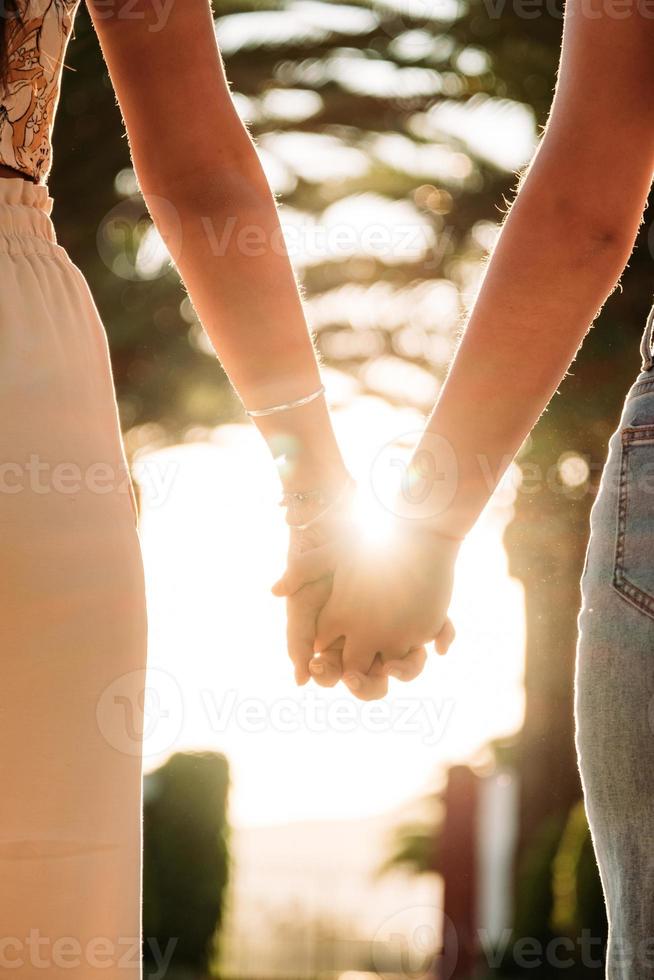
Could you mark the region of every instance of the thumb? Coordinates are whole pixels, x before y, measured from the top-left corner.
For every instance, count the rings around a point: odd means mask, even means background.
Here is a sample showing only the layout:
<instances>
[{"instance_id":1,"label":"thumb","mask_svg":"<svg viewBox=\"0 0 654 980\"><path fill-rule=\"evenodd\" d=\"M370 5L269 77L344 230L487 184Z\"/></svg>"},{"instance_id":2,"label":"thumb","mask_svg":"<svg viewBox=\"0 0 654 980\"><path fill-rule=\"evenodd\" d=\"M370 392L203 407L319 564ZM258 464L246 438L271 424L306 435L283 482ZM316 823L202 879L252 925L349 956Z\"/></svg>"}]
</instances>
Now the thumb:
<instances>
[{"instance_id":1,"label":"thumb","mask_svg":"<svg viewBox=\"0 0 654 980\"><path fill-rule=\"evenodd\" d=\"M330 543L295 556L291 558L287 569L279 580L273 585L271 590L274 595L279 597L292 595L308 583L316 581L334 572L337 560L337 547L335 543Z\"/></svg>"},{"instance_id":2,"label":"thumb","mask_svg":"<svg viewBox=\"0 0 654 980\"><path fill-rule=\"evenodd\" d=\"M345 634L342 625L339 621L338 610L334 608L333 598L330 598L320 612L317 619L315 634L314 652L319 653L327 650L336 645L339 638Z\"/></svg>"},{"instance_id":3,"label":"thumb","mask_svg":"<svg viewBox=\"0 0 654 980\"><path fill-rule=\"evenodd\" d=\"M447 653L456 636L456 631L451 621L448 617L439 632L435 637L435 644L436 652L441 656Z\"/></svg>"}]
</instances>

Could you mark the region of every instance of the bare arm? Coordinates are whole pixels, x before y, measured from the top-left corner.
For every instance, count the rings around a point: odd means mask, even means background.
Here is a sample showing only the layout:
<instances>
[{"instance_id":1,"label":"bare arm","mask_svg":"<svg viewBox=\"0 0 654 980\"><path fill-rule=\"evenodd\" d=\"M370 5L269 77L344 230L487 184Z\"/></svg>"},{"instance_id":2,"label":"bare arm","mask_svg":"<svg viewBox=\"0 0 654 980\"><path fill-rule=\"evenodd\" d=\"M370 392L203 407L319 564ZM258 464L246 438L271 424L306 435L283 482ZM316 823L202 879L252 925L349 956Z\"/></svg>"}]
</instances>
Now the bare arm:
<instances>
[{"instance_id":1,"label":"bare arm","mask_svg":"<svg viewBox=\"0 0 654 980\"><path fill-rule=\"evenodd\" d=\"M319 388L319 371L293 272L285 250L275 203L252 143L234 108L216 42L209 0L172 0L165 4L151 0L120 0L108 6L103 0L87 0L127 128L134 167L146 203L184 281L196 311L226 371L247 408L256 408L292 401ZM323 398L308 406L256 421L276 457L283 453L290 462L282 475L289 489L340 485L344 472Z\"/></svg>"},{"instance_id":2,"label":"bare arm","mask_svg":"<svg viewBox=\"0 0 654 980\"><path fill-rule=\"evenodd\" d=\"M596 315L617 282L631 252L651 182L654 157L654 23L633 0L629 7L607 0L568 0L559 77L548 127L498 239L451 370L416 453L412 470L421 487L400 497L398 508L416 519L402 522L389 561L350 547L336 563L333 591L317 622L317 648L326 651L338 636L345 637L342 659L345 682L360 698L383 697L389 671L408 680L421 670L424 657L406 652L443 634L458 544L445 538L462 538L474 523L497 482L556 389ZM278 590L290 592L309 576L301 558ZM424 501L424 475L451 476L433 481L432 494Z\"/></svg>"},{"instance_id":3,"label":"bare arm","mask_svg":"<svg viewBox=\"0 0 654 980\"><path fill-rule=\"evenodd\" d=\"M550 117L544 136L497 241L460 346L428 426L421 449L438 454L439 436L451 443L458 466L457 493L436 524L446 533L462 535L471 527L492 491L489 475L497 482L558 386L592 322L616 284L631 253L651 183L654 160L654 20L642 15L635 1L626 9L608 0L568 0L559 75ZM439 508L437 499L431 499L432 513Z\"/></svg>"}]
</instances>

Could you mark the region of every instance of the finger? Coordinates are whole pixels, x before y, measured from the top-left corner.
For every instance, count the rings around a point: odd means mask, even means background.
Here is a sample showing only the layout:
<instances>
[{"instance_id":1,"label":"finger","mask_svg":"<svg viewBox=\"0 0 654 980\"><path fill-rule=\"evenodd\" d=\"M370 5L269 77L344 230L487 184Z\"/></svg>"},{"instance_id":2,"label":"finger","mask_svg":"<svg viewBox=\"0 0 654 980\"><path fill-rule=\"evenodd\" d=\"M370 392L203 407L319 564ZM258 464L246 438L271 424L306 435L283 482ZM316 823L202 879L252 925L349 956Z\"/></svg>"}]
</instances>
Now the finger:
<instances>
[{"instance_id":1,"label":"finger","mask_svg":"<svg viewBox=\"0 0 654 980\"><path fill-rule=\"evenodd\" d=\"M272 587L271 592L277 596L290 596L296 592L305 585L318 580L334 572L337 559L337 545L333 543L315 548L291 558L288 567L282 576Z\"/></svg>"},{"instance_id":2,"label":"finger","mask_svg":"<svg viewBox=\"0 0 654 980\"><path fill-rule=\"evenodd\" d=\"M377 658L377 649L366 639L361 639L355 635L347 635L343 651L343 667L344 679L350 689L354 692L368 687L364 680L370 672L375 677L386 677L381 668L381 661L376 665L378 670L372 670Z\"/></svg>"},{"instance_id":3,"label":"finger","mask_svg":"<svg viewBox=\"0 0 654 980\"><path fill-rule=\"evenodd\" d=\"M385 644L383 650L379 651L380 658L383 664L386 664L392 661L401 661L406 657L412 648L408 648L408 643L399 643L396 642L392 644L387 643Z\"/></svg>"},{"instance_id":4,"label":"finger","mask_svg":"<svg viewBox=\"0 0 654 980\"><path fill-rule=\"evenodd\" d=\"M339 645L314 656L308 665L311 676L318 685L323 687L330 688L334 686L341 678L343 673L342 660L342 645Z\"/></svg>"},{"instance_id":5,"label":"finger","mask_svg":"<svg viewBox=\"0 0 654 980\"><path fill-rule=\"evenodd\" d=\"M313 583L308 585L299 593L287 599L287 640L288 654L295 668L295 678L298 685L305 685L310 678L309 667L309 662L313 656L316 621L316 612L324 601L323 595L324 587L323 583Z\"/></svg>"},{"instance_id":6,"label":"finger","mask_svg":"<svg viewBox=\"0 0 654 980\"><path fill-rule=\"evenodd\" d=\"M427 651L425 646L411 649L405 657L384 663L385 669L387 676L406 682L413 680L423 671L427 657Z\"/></svg>"},{"instance_id":7,"label":"finger","mask_svg":"<svg viewBox=\"0 0 654 980\"><path fill-rule=\"evenodd\" d=\"M380 658L375 656L368 672L364 673L356 671L347 671L343 677L344 682L348 688L359 700L368 701L382 699L388 693L388 678Z\"/></svg>"},{"instance_id":8,"label":"finger","mask_svg":"<svg viewBox=\"0 0 654 980\"><path fill-rule=\"evenodd\" d=\"M449 618L448 618L435 638L435 647L438 654L442 656L446 654L455 638L456 634L454 626Z\"/></svg>"},{"instance_id":9,"label":"finger","mask_svg":"<svg viewBox=\"0 0 654 980\"><path fill-rule=\"evenodd\" d=\"M315 633L314 652L319 653L335 647L343 648L344 627L342 622L343 616L339 617L338 608L331 598L324 606L317 618Z\"/></svg>"}]
</instances>

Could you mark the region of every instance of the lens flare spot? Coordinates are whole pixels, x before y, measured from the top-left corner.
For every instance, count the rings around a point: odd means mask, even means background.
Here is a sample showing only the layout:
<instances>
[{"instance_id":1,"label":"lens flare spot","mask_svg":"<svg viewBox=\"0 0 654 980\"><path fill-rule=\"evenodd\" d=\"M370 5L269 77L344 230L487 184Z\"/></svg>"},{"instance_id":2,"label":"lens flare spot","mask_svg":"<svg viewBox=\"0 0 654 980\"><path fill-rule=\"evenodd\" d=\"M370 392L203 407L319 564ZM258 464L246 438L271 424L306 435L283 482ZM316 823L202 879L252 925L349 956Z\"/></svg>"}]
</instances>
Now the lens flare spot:
<instances>
[{"instance_id":1,"label":"lens flare spot","mask_svg":"<svg viewBox=\"0 0 654 980\"><path fill-rule=\"evenodd\" d=\"M386 550L391 546L395 533L395 525L392 514L371 494L358 490L352 503L352 519L358 535L366 548L373 549Z\"/></svg>"}]
</instances>

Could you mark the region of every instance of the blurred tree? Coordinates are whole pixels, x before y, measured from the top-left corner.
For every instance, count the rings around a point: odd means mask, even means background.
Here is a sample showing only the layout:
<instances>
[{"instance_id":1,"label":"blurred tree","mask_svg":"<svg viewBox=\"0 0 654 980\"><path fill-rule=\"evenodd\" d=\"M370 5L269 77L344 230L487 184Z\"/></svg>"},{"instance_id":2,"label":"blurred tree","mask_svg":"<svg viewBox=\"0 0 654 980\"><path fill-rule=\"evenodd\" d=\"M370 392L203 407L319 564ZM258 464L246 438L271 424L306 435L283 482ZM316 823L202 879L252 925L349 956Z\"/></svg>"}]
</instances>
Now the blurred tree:
<instances>
[{"instance_id":1,"label":"blurred tree","mask_svg":"<svg viewBox=\"0 0 654 980\"><path fill-rule=\"evenodd\" d=\"M403 823L394 829L389 849L389 854L380 867L378 872L380 876L398 870L417 875L428 874L437 874L441 872L441 836L444 817L443 806L443 792L425 798L423 802L430 816L417 821Z\"/></svg>"},{"instance_id":2,"label":"blurred tree","mask_svg":"<svg viewBox=\"0 0 654 980\"><path fill-rule=\"evenodd\" d=\"M227 761L222 755L211 752L175 753L157 770L145 777L144 810L144 898L143 921L145 977L161 968L157 957L165 956L172 943L171 969L175 976L188 972L192 977L207 976L218 955L218 937L223 915L223 901L228 875L228 835L226 809L229 778Z\"/></svg>"},{"instance_id":3,"label":"blurred tree","mask_svg":"<svg viewBox=\"0 0 654 980\"><path fill-rule=\"evenodd\" d=\"M391 853L380 869L380 874L384 874L392 870L401 869L413 874L427 874L440 873L440 857L439 838L440 824L436 830L432 823L422 823L403 825L398 828Z\"/></svg>"}]
</instances>

